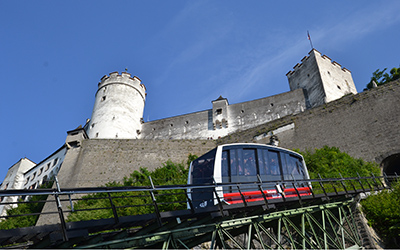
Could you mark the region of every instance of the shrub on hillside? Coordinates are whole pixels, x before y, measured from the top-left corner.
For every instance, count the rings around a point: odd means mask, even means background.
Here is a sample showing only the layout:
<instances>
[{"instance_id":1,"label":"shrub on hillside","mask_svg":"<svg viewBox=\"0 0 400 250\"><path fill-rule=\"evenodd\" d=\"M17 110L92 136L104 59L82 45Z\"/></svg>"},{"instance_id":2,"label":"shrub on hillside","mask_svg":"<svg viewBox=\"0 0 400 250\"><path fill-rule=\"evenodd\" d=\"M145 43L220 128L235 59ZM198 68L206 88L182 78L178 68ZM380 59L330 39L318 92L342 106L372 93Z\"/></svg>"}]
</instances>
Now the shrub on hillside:
<instances>
[{"instance_id":1,"label":"shrub on hillside","mask_svg":"<svg viewBox=\"0 0 400 250\"><path fill-rule=\"evenodd\" d=\"M369 225L373 227L382 239L384 240L386 248L391 248L396 249L400 248L400 183L394 183L392 191L384 190L379 193L372 195L365 199L361 201L362 209L368 221Z\"/></svg>"},{"instance_id":2,"label":"shrub on hillside","mask_svg":"<svg viewBox=\"0 0 400 250\"><path fill-rule=\"evenodd\" d=\"M142 187L147 187L151 185L149 177L150 176L155 186L162 185L178 185L187 183L188 167L181 163L174 163L169 160L160 167L152 171L142 168L131 173L129 177L125 177L122 183L112 182L106 184L107 187L129 186ZM112 218L113 214L109 198L109 194L104 193L85 195L82 199L74 203L74 212L69 215L67 221L75 221ZM116 209L118 216L123 216L154 213L155 209L149 191L142 191L138 192L125 192L111 193L112 201ZM163 191L154 192L156 196L158 207L160 211L169 211L186 209L186 197L183 190L167 190ZM192 160L198 157L190 154L187 163L188 166Z\"/></svg>"}]
</instances>

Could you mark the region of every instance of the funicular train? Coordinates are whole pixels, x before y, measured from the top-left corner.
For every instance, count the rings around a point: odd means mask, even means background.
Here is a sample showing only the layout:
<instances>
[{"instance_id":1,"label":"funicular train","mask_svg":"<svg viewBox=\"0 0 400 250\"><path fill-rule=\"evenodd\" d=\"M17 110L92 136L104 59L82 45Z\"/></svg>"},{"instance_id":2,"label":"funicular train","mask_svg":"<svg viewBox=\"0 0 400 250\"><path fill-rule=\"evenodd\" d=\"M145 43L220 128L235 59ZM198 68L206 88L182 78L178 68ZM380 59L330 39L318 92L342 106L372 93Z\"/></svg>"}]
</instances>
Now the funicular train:
<instances>
[{"instance_id":1,"label":"funicular train","mask_svg":"<svg viewBox=\"0 0 400 250\"><path fill-rule=\"evenodd\" d=\"M246 202L260 201L265 198L270 199L281 198L283 194L285 197L302 196L311 195L311 185L302 180L310 179L303 157L297 153L283 148L261 144L247 143L236 143L221 145L208 152L192 162L189 169L188 184L196 185L211 184L217 184L216 191L209 187L188 189L189 198L190 198L195 209L199 209L218 204L218 200L227 204L231 204L242 203L244 198ZM264 194L261 193L259 185L262 181ZM237 184L244 184L241 189Z\"/></svg>"}]
</instances>

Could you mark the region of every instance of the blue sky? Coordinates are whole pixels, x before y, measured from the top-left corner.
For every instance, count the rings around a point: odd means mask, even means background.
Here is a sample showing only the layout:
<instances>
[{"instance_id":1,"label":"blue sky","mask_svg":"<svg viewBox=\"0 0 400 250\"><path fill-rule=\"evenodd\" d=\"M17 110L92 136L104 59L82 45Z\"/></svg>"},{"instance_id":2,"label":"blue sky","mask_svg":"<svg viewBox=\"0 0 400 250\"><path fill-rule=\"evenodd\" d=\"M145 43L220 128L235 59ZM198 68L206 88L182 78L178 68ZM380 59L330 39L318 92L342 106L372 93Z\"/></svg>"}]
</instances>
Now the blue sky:
<instances>
[{"instance_id":1,"label":"blue sky","mask_svg":"<svg viewBox=\"0 0 400 250\"><path fill-rule=\"evenodd\" d=\"M0 148L0 183L8 169L21 158L26 157L37 163L63 145L68 130L75 129L91 116L97 84L102 76L114 71L124 71L126 67L130 73L139 77L148 90L143 120L148 121L212 108L211 101L222 95L232 104L264 97L289 91L286 73L311 50L307 35L309 29L314 47L351 71L358 91L362 91L376 69L399 67L400 63L399 43L400 39L400 1L394 0L380 1L238 1L234 0L162 1L10 1L0 0L0 66L2 90L0 94L0 125L2 141Z\"/></svg>"}]
</instances>

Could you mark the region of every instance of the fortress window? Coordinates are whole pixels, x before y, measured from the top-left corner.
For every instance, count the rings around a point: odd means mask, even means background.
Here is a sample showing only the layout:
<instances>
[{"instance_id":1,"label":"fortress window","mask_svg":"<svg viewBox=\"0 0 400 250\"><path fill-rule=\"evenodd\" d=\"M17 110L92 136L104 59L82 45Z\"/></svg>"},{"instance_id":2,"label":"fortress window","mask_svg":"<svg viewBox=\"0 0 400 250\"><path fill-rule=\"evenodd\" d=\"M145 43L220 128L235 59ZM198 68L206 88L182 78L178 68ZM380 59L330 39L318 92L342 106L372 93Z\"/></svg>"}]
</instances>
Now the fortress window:
<instances>
[{"instance_id":1,"label":"fortress window","mask_svg":"<svg viewBox=\"0 0 400 250\"><path fill-rule=\"evenodd\" d=\"M327 71L328 75L331 75L329 71Z\"/></svg>"},{"instance_id":2,"label":"fortress window","mask_svg":"<svg viewBox=\"0 0 400 250\"><path fill-rule=\"evenodd\" d=\"M170 124L171 127L173 127L173 124Z\"/></svg>"},{"instance_id":3,"label":"fortress window","mask_svg":"<svg viewBox=\"0 0 400 250\"><path fill-rule=\"evenodd\" d=\"M271 107L275 105L273 104L272 102L270 105Z\"/></svg>"},{"instance_id":4,"label":"fortress window","mask_svg":"<svg viewBox=\"0 0 400 250\"><path fill-rule=\"evenodd\" d=\"M338 89L342 89L341 88L338 84L337 87Z\"/></svg>"},{"instance_id":5,"label":"fortress window","mask_svg":"<svg viewBox=\"0 0 400 250\"><path fill-rule=\"evenodd\" d=\"M96 133L96 139L99 135L99 133Z\"/></svg>"},{"instance_id":6,"label":"fortress window","mask_svg":"<svg viewBox=\"0 0 400 250\"><path fill-rule=\"evenodd\" d=\"M218 115L222 114L222 109L216 109L216 115Z\"/></svg>"},{"instance_id":7,"label":"fortress window","mask_svg":"<svg viewBox=\"0 0 400 250\"><path fill-rule=\"evenodd\" d=\"M106 96L103 96L101 99L101 101L105 101L106 100Z\"/></svg>"},{"instance_id":8,"label":"fortress window","mask_svg":"<svg viewBox=\"0 0 400 250\"><path fill-rule=\"evenodd\" d=\"M244 113L246 111L242 110L241 109L241 113Z\"/></svg>"},{"instance_id":9,"label":"fortress window","mask_svg":"<svg viewBox=\"0 0 400 250\"><path fill-rule=\"evenodd\" d=\"M307 74L307 77L310 77L310 74Z\"/></svg>"},{"instance_id":10,"label":"fortress window","mask_svg":"<svg viewBox=\"0 0 400 250\"><path fill-rule=\"evenodd\" d=\"M185 124L188 125L190 123L187 121L185 121Z\"/></svg>"}]
</instances>

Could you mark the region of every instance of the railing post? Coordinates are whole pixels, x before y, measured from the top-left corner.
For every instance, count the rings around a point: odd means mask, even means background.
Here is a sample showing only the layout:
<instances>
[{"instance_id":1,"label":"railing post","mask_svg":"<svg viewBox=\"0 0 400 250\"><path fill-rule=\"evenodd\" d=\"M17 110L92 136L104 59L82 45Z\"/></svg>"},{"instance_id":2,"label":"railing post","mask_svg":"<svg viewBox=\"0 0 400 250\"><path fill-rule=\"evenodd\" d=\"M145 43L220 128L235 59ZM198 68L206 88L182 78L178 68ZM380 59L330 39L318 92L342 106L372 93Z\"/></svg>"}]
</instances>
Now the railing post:
<instances>
[{"instance_id":1,"label":"railing post","mask_svg":"<svg viewBox=\"0 0 400 250\"><path fill-rule=\"evenodd\" d=\"M378 184L376 180L377 178L373 173L372 171L371 174L373 178L373 180L375 184L376 185L378 190L382 189L380 187L381 184L383 190L384 186L380 180L379 181L379 177L378 180L380 184Z\"/></svg>"},{"instance_id":2,"label":"railing post","mask_svg":"<svg viewBox=\"0 0 400 250\"><path fill-rule=\"evenodd\" d=\"M246 208L247 207L247 203L245 198L242 192L241 191L240 187L241 186L237 185L238 190L244 204Z\"/></svg>"},{"instance_id":3,"label":"railing post","mask_svg":"<svg viewBox=\"0 0 400 250\"><path fill-rule=\"evenodd\" d=\"M154 205L155 211L157 218L158 223L161 228L162 224L161 217L159 210L153 191L155 188L155 187L152 180L151 176L148 176L149 179L151 184L152 190L150 192L152 200Z\"/></svg>"},{"instance_id":4,"label":"railing post","mask_svg":"<svg viewBox=\"0 0 400 250\"><path fill-rule=\"evenodd\" d=\"M66 226L65 220L62 209L62 205L59 196L59 192L61 192L58 180L56 176L55 177L55 178L57 190L55 193L55 197L58 211L59 214L61 227L63 235L63 239L64 241L68 241L67 231Z\"/></svg>"},{"instance_id":5,"label":"railing post","mask_svg":"<svg viewBox=\"0 0 400 250\"><path fill-rule=\"evenodd\" d=\"M341 180L340 181L345 191L346 195L348 195L348 192L346 187L344 183L343 182L344 179L342 175L341 174L340 172L339 174L341 178Z\"/></svg>"},{"instance_id":6,"label":"railing post","mask_svg":"<svg viewBox=\"0 0 400 250\"><path fill-rule=\"evenodd\" d=\"M384 188L387 188L388 185L390 188L390 183L387 176L385 172L383 172L384 179L385 183Z\"/></svg>"},{"instance_id":7,"label":"railing post","mask_svg":"<svg viewBox=\"0 0 400 250\"><path fill-rule=\"evenodd\" d=\"M320 179L319 183L324 193L327 200L329 200L329 197L328 197L325 189L322 183L322 179L319 173L318 174L318 175Z\"/></svg>"},{"instance_id":8,"label":"railing post","mask_svg":"<svg viewBox=\"0 0 400 250\"><path fill-rule=\"evenodd\" d=\"M118 224L119 223L119 219L116 208L112 201L112 198L109 192L108 194L107 192L108 196L112 210L115 222L115 224Z\"/></svg>"},{"instance_id":9,"label":"railing post","mask_svg":"<svg viewBox=\"0 0 400 250\"><path fill-rule=\"evenodd\" d=\"M219 209L222 216L224 216L222 203L220 197L219 199L218 193L216 189L217 184L214 178L213 179L214 186L213 191L216 197L218 204Z\"/></svg>"},{"instance_id":10,"label":"railing post","mask_svg":"<svg viewBox=\"0 0 400 250\"><path fill-rule=\"evenodd\" d=\"M267 210L269 208L268 205L268 201L265 193L264 192L263 188L262 187L262 180L260 176L260 175L257 174L257 177L260 184L258 186L261 193L265 202Z\"/></svg>"},{"instance_id":11,"label":"railing post","mask_svg":"<svg viewBox=\"0 0 400 250\"><path fill-rule=\"evenodd\" d=\"M185 191L185 195L187 199L191 212L194 213L195 211L192 200L191 199L188 194L187 188Z\"/></svg>"},{"instance_id":12,"label":"railing post","mask_svg":"<svg viewBox=\"0 0 400 250\"><path fill-rule=\"evenodd\" d=\"M365 189L363 185L362 186L361 178L358 172L357 172L359 184L360 184L363 191L365 192Z\"/></svg>"},{"instance_id":13,"label":"railing post","mask_svg":"<svg viewBox=\"0 0 400 250\"><path fill-rule=\"evenodd\" d=\"M298 196L300 205L302 204L302 200L299 192L297 188L295 183L296 181L292 173L291 177L292 175L293 182L292 183L297 195Z\"/></svg>"}]
</instances>

